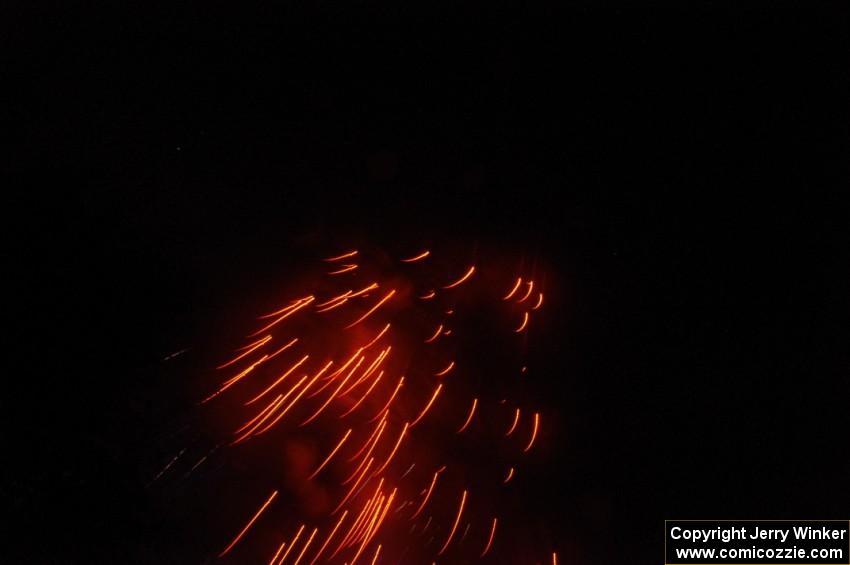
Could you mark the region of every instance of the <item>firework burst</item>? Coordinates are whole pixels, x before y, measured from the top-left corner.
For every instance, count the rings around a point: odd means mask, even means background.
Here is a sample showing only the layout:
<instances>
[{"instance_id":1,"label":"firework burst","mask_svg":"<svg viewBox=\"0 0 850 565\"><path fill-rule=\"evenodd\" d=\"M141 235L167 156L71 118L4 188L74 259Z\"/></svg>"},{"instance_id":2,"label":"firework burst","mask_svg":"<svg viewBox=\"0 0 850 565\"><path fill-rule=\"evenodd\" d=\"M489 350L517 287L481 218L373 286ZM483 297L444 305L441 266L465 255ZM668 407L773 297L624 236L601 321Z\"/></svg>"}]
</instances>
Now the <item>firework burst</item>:
<instances>
[{"instance_id":1,"label":"firework burst","mask_svg":"<svg viewBox=\"0 0 850 565\"><path fill-rule=\"evenodd\" d=\"M545 299L542 285L533 272L503 272L482 264L441 262L437 254L423 248L398 258L351 249L323 258L299 275L299 290L259 318L245 341L217 366L220 382L206 394L201 404L233 429L225 444L232 457L265 463L269 489L245 509L226 514L234 533L220 544L219 559L251 562L263 552L262 562L274 565L420 563L517 562L504 549L510 544L513 505L501 503L540 444L545 418L515 392L526 371L523 351ZM526 560L532 563L557 563L557 554L540 549Z\"/></svg>"}]
</instances>

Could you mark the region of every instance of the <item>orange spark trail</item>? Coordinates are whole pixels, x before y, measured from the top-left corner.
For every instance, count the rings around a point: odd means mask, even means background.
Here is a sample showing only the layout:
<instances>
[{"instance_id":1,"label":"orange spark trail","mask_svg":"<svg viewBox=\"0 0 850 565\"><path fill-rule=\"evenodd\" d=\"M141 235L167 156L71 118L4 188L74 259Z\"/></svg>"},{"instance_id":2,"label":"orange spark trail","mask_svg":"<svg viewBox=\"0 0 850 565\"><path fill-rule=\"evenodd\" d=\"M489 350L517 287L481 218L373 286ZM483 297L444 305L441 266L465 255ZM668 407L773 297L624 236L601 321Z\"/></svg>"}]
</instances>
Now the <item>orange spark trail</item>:
<instances>
[{"instance_id":1,"label":"orange spark trail","mask_svg":"<svg viewBox=\"0 0 850 565\"><path fill-rule=\"evenodd\" d=\"M426 343L430 343L434 341L441 333L443 330L443 326L444 325L440 324L433 335L429 338L423 341Z\"/></svg>"},{"instance_id":2,"label":"orange spark trail","mask_svg":"<svg viewBox=\"0 0 850 565\"><path fill-rule=\"evenodd\" d=\"M222 557L228 553L239 541L250 528L263 512L266 508L274 499L277 495L279 491L275 490L268 499L261 507L242 530L234 539L218 556Z\"/></svg>"},{"instance_id":3,"label":"orange spark trail","mask_svg":"<svg viewBox=\"0 0 850 565\"><path fill-rule=\"evenodd\" d=\"M251 429L246 432L232 443L236 444L240 443L249 437L273 414L302 383L306 380L307 376L305 375L284 395L281 398L269 412ZM281 418L279 417L270 424L272 425ZM264 428L260 433L269 428Z\"/></svg>"},{"instance_id":4,"label":"orange spark trail","mask_svg":"<svg viewBox=\"0 0 850 565\"><path fill-rule=\"evenodd\" d=\"M276 311L266 314L262 315L257 319L267 319L286 312L298 306L306 300L307 300L313 297L308 295L308 296L293 300L290 304Z\"/></svg>"},{"instance_id":5,"label":"orange spark trail","mask_svg":"<svg viewBox=\"0 0 850 565\"><path fill-rule=\"evenodd\" d=\"M523 320L521 324L515 331L515 333L519 333L523 331L526 327L528 323L529 317L529 315L527 311L523 313Z\"/></svg>"},{"instance_id":6,"label":"orange spark trail","mask_svg":"<svg viewBox=\"0 0 850 565\"><path fill-rule=\"evenodd\" d=\"M350 295L350 298L361 296L366 296L369 291L377 289L379 286L377 282L374 282L360 290L355 292Z\"/></svg>"},{"instance_id":7,"label":"orange spark trail","mask_svg":"<svg viewBox=\"0 0 850 565\"><path fill-rule=\"evenodd\" d=\"M378 530L382 524L385 518L391 507L397 493L397 489L393 489L393 491L391 492L383 511L375 527L370 534L367 540L368 543L374 538Z\"/></svg>"},{"instance_id":8,"label":"orange spark trail","mask_svg":"<svg viewBox=\"0 0 850 565\"><path fill-rule=\"evenodd\" d=\"M274 565L277 560L278 557L286 545L286 541L282 542L278 549L270 561L268 565Z\"/></svg>"},{"instance_id":9,"label":"orange spark trail","mask_svg":"<svg viewBox=\"0 0 850 565\"><path fill-rule=\"evenodd\" d=\"M385 327L376 335L376 337L362 348L363 350L367 349L377 342L389 329L391 324L387 323Z\"/></svg>"},{"instance_id":10,"label":"orange spark trail","mask_svg":"<svg viewBox=\"0 0 850 565\"><path fill-rule=\"evenodd\" d=\"M402 262L409 263L415 262L423 259L430 255L430 252L431 251L427 250L415 256L405 259L401 259Z\"/></svg>"},{"instance_id":11,"label":"orange spark trail","mask_svg":"<svg viewBox=\"0 0 850 565\"><path fill-rule=\"evenodd\" d=\"M507 484L512 478L514 475L515 470L512 466L509 470L507 475L503 482L503 484Z\"/></svg>"},{"instance_id":12,"label":"orange spark trail","mask_svg":"<svg viewBox=\"0 0 850 565\"><path fill-rule=\"evenodd\" d=\"M543 304L544 296L542 292L538 294L538 299L536 303L532 308L532 310L536 310L540 308L540 306Z\"/></svg>"},{"instance_id":13,"label":"orange spark trail","mask_svg":"<svg viewBox=\"0 0 850 565\"><path fill-rule=\"evenodd\" d=\"M370 458L365 467L358 478L354 483L348 492L342 500L338 505L331 513L332 515L339 511L352 495L363 479L374 461L374 458Z\"/></svg>"},{"instance_id":14,"label":"orange spark trail","mask_svg":"<svg viewBox=\"0 0 850 565\"><path fill-rule=\"evenodd\" d=\"M343 305L350 299L365 295L369 291L378 288L378 283L372 283L372 284L358 291L354 292L350 290L327 301L316 305L316 312L326 312L330 310Z\"/></svg>"},{"instance_id":15,"label":"orange spark trail","mask_svg":"<svg viewBox=\"0 0 850 565\"><path fill-rule=\"evenodd\" d=\"M341 396L346 396L369 377L383 362L391 350L391 346L389 346L380 352L380 353L372 363L354 383L349 386L346 390L341 393Z\"/></svg>"},{"instance_id":16,"label":"orange spark trail","mask_svg":"<svg viewBox=\"0 0 850 565\"><path fill-rule=\"evenodd\" d=\"M302 359L297 362L272 384L252 399L245 403L246 406L251 404L255 402L261 398L273 389L290 375L294 371L301 365L309 359L309 355L305 355Z\"/></svg>"},{"instance_id":17,"label":"orange spark trail","mask_svg":"<svg viewBox=\"0 0 850 565\"><path fill-rule=\"evenodd\" d=\"M268 359L269 355L263 355L260 359L256 361L241 372L227 380L221 390L225 390L230 386L243 378L257 366L264 362Z\"/></svg>"},{"instance_id":18,"label":"orange spark trail","mask_svg":"<svg viewBox=\"0 0 850 565\"><path fill-rule=\"evenodd\" d=\"M249 374L254 368L268 359L268 355L264 355L262 358L235 376L228 380L214 393L205 398L200 404L204 404L211 400L235 384Z\"/></svg>"},{"instance_id":19,"label":"orange spark trail","mask_svg":"<svg viewBox=\"0 0 850 565\"><path fill-rule=\"evenodd\" d=\"M360 463L351 474L350 476L342 481L341 485L347 484L356 477L363 467L363 464L368 460L373 460L370 456L377 445L386 428L386 421L382 420L380 427L378 432Z\"/></svg>"},{"instance_id":20,"label":"orange spark trail","mask_svg":"<svg viewBox=\"0 0 850 565\"><path fill-rule=\"evenodd\" d=\"M425 300L433 298L436 294L437 293L433 290L429 291L431 292L425 294L425 295L418 297L421 299Z\"/></svg>"},{"instance_id":21,"label":"orange spark trail","mask_svg":"<svg viewBox=\"0 0 850 565\"><path fill-rule=\"evenodd\" d=\"M337 261L351 257L352 257L358 254L358 250L354 250L337 256L324 259L324 261L328 262L332 262Z\"/></svg>"},{"instance_id":22,"label":"orange spark trail","mask_svg":"<svg viewBox=\"0 0 850 565\"><path fill-rule=\"evenodd\" d=\"M277 355L286 350L293 345L298 341L298 338L293 338L292 340L282 347L269 356L267 360L265 361L269 361L277 356Z\"/></svg>"},{"instance_id":23,"label":"orange spark trail","mask_svg":"<svg viewBox=\"0 0 850 565\"><path fill-rule=\"evenodd\" d=\"M364 527L372 508L380 502L379 494L384 481L381 480L372 497L368 499L360 513L356 518L349 530L343 537L335 552L330 556L331 561L344 547L348 547L352 543L356 542L362 525Z\"/></svg>"},{"instance_id":24,"label":"orange spark trail","mask_svg":"<svg viewBox=\"0 0 850 565\"><path fill-rule=\"evenodd\" d=\"M327 377L329 379L331 379L342 373L358 357L364 348L361 347L357 350L354 353L345 363ZM358 365L362 362L363 358L358 361Z\"/></svg>"},{"instance_id":25,"label":"orange spark trail","mask_svg":"<svg viewBox=\"0 0 850 565\"><path fill-rule=\"evenodd\" d=\"M378 434L382 427L385 423L386 419L386 415L384 415L367 440L359 450L347 460L351 462L358 458L363 452L372 442L374 439L376 434Z\"/></svg>"},{"instance_id":26,"label":"orange spark trail","mask_svg":"<svg viewBox=\"0 0 850 565\"><path fill-rule=\"evenodd\" d=\"M234 348L233 352L241 352L250 349L259 344L262 344L268 341L271 337L270 335L259 339L255 342L246 345L235 349Z\"/></svg>"},{"instance_id":27,"label":"orange spark trail","mask_svg":"<svg viewBox=\"0 0 850 565\"><path fill-rule=\"evenodd\" d=\"M424 416L436 399L442 388L442 384L438 384L431 398L425 407L422 411L417 417L410 425L411 428L417 424Z\"/></svg>"},{"instance_id":28,"label":"orange spark trail","mask_svg":"<svg viewBox=\"0 0 850 565\"><path fill-rule=\"evenodd\" d=\"M314 528L314 529L307 541L302 550L296 559L293 563L293 565L297 565L307 550L313 540L315 536L318 531L318 528Z\"/></svg>"},{"instance_id":29,"label":"orange spark trail","mask_svg":"<svg viewBox=\"0 0 850 565\"><path fill-rule=\"evenodd\" d=\"M348 514L348 510L345 510L341 515L339 519L333 529L328 536L326 540L319 550L310 563L310 565L314 565L322 554L344 520Z\"/></svg>"},{"instance_id":30,"label":"orange spark trail","mask_svg":"<svg viewBox=\"0 0 850 565\"><path fill-rule=\"evenodd\" d=\"M420 505L411 517L411 520L416 518L421 512L423 510L429 499L437 481L440 471L435 472L430 485Z\"/></svg>"},{"instance_id":31,"label":"orange spark trail","mask_svg":"<svg viewBox=\"0 0 850 565\"><path fill-rule=\"evenodd\" d=\"M441 371L436 373L435 372L435 376L443 376L447 374L453 369L455 365L455 361L451 361L448 366Z\"/></svg>"},{"instance_id":32,"label":"orange spark trail","mask_svg":"<svg viewBox=\"0 0 850 565\"><path fill-rule=\"evenodd\" d=\"M255 430L257 429L283 404L288 396L293 391L290 391L286 396L282 395L278 395L278 400L272 403L271 407L259 421L249 430L244 433L231 443L232 445L239 444L252 435ZM235 434L239 434L241 430L248 426L244 426L235 432Z\"/></svg>"},{"instance_id":33,"label":"orange spark trail","mask_svg":"<svg viewBox=\"0 0 850 565\"><path fill-rule=\"evenodd\" d=\"M264 428L257 433L259 434L264 433L270 429L291 409L319 377L321 372L315 375L301 390L285 409L277 416L277 418ZM303 378L301 382L303 382Z\"/></svg>"},{"instance_id":34,"label":"orange spark trail","mask_svg":"<svg viewBox=\"0 0 850 565\"><path fill-rule=\"evenodd\" d=\"M381 503L380 501L377 507L366 530L365 535L357 551L351 561L351 565L354 565L357 559L362 552L369 538L369 535L374 527L375 523L379 516L381 509Z\"/></svg>"},{"instance_id":35,"label":"orange spark trail","mask_svg":"<svg viewBox=\"0 0 850 565\"><path fill-rule=\"evenodd\" d=\"M401 479L405 478L414 468L415 467L415 463L412 463L405 473L401 475ZM412 504L412 502L408 503L411 504Z\"/></svg>"},{"instance_id":36,"label":"orange spark trail","mask_svg":"<svg viewBox=\"0 0 850 565\"><path fill-rule=\"evenodd\" d=\"M344 379L340 382L337 388L328 398L322 406L306 420L299 425L304 426L319 416L320 413L330 404L354 373L362 362L363 358L362 356ZM334 381L329 381L329 384Z\"/></svg>"},{"instance_id":37,"label":"orange spark trail","mask_svg":"<svg viewBox=\"0 0 850 565\"><path fill-rule=\"evenodd\" d=\"M529 298L533 290L534 285L534 281L532 280L527 283L527 290L523 297L516 302L521 303L522 303Z\"/></svg>"},{"instance_id":38,"label":"orange spark trail","mask_svg":"<svg viewBox=\"0 0 850 565\"><path fill-rule=\"evenodd\" d=\"M475 271L475 267L473 264L468 270L461 278L454 282L448 285L443 287L445 289L449 289L454 288L458 286L470 278Z\"/></svg>"},{"instance_id":39,"label":"orange spark trail","mask_svg":"<svg viewBox=\"0 0 850 565\"><path fill-rule=\"evenodd\" d=\"M522 282L522 278L518 278L515 285L513 287L506 296L503 297L503 300L508 300L516 293L520 286Z\"/></svg>"},{"instance_id":40,"label":"orange spark trail","mask_svg":"<svg viewBox=\"0 0 850 565\"><path fill-rule=\"evenodd\" d=\"M385 495L381 494L380 496L376 496L368 500L356 523L351 528L343 543L344 547L350 547L359 542L368 534L370 526L374 523L373 521L379 514L382 506L386 499Z\"/></svg>"},{"instance_id":41,"label":"orange spark trail","mask_svg":"<svg viewBox=\"0 0 850 565\"><path fill-rule=\"evenodd\" d=\"M346 264L340 269L327 273L330 275L336 275L341 274L352 271L358 268L358 265L354 264Z\"/></svg>"},{"instance_id":42,"label":"orange spark trail","mask_svg":"<svg viewBox=\"0 0 850 565\"><path fill-rule=\"evenodd\" d=\"M369 422L371 422L380 417L381 414L388 410L400 389L403 385L405 377L402 376L399 380L398 384L385 405L376 414Z\"/></svg>"},{"instance_id":43,"label":"orange spark trail","mask_svg":"<svg viewBox=\"0 0 850 565\"><path fill-rule=\"evenodd\" d=\"M316 312L324 313L344 305L348 300L349 297L345 297L336 301L332 301L332 303L326 306L322 307L317 307Z\"/></svg>"},{"instance_id":44,"label":"orange spark trail","mask_svg":"<svg viewBox=\"0 0 850 565\"><path fill-rule=\"evenodd\" d=\"M451 542L461 518L466 500L467 496L467 491L464 489L456 517L453 525L448 537L440 551L439 550L438 555L442 555L446 550Z\"/></svg>"},{"instance_id":45,"label":"orange spark trail","mask_svg":"<svg viewBox=\"0 0 850 565\"><path fill-rule=\"evenodd\" d=\"M489 551L492 545L494 538L496 530L498 520L494 516L491 529L488 540L485 547L483 551L480 555L480 557L484 557Z\"/></svg>"},{"instance_id":46,"label":"orange spark trail","mask_svg":"<svg viewBox=\"0 0 850 565\"><path fill-rule=\"evenodd\" d=\"M372 308L359 318L344 328L348 329L356 325L364 320L375 311L395 294L396 290L393 289L386 295L376 304Z\"/></svg>"},{"instance_id":47,"label":"orange spark trail","mask_svg":"<svg viewBox=\"0 0 850 565\"><path fill-rule=\"evenodd\" d=\"M222 369L227 367L235 363L250 354L254 351L268 342L272 339L272 335L267 335L251 346L249 346L249 349L228 362L218 366L216 369Z\"/></svg>"},{"instance_id":48,"label":"orange spark trail","mask_svg":"<svg viewBox=\"0 0 850 565\"><path fill-rule=\"evenodd\" d=\"M388 498L383 508L383 511L375 524L366 534L363 540L363 548L372 541L383 523L384 520L391 507L397 493L397 489L393 489ZM352 560L352 565L355 563Z\"/></svg>"},{"instance_id":49,"label":"orange spark trail","mask_svg":"<svg viewBox=\"0 0 850 565\"><path fill-rule=\"evenodd\" d=\"M270 409L281 399L282 395L279 394L270 404L265 407L262 411L240 428L235 431L236 434L240 433L252 425Z\"/></svg>"},{"instance_id":50,"label":"orange spark trail","mask_svg":"<svg viewBox=\"0 0 850 565\"><path fill-rule=\"evenodd\" d=\"M278 565L282 564L293 548L297 542L306 525L302 524L293 539L290 543L286 551L278 563Z\"/></svg>"},{"instance_id":51,"label":"orange spark trail","mask_svg":"<svg viewBox=\"0 0 850 565\"><path fill-rule=\"evenodd\" d=\"M511 435L513 433L517 426L520 416L520 409L516 408L513 422L506 434L505 433L506 437Z\"/></svg>"},{"instance_id":52,"label":"orange spark trail","mask_svg":"<svg viewBox=\"0 0 850 565\"><path fill-rule=\"evenodd\" d=\"M351 413L358 408L372 391L381 379L385 372L382 369L369 387L359 400L340 416L341 419Z\"/></svg>"},{"instance_id":53,"label":"orange spark trail","mask_svg":"<svg viewBox=\"0 0 850 565\"><path fill-rule=\"evenodd\" d=\"M350 427L341 440L325 459L308 478L308 480L312 480L328 463L346 441L352 432Z\"/></svg>"},{"instance_id":54,"label":"orange spark trail","mask_svg":"<svg viewBox=\"0 0 850 565\"><path fill-rule=\"evenodd\" d=\"M349 290L344 293L333 298L325 302L317 304L316 307L317 311L322 311L321 309L325 307L340 301L344 301L352 295L352 291Z\"/></svg>"},{"instance_id":55,"label":"orange spark trail","mask_svg":"<svg viewBox=\"0 0 850 565\"><path fill-rule=\"evenodd\" d=\"M408 428L408 423L405 423L397 441L383 465L375 471L375 474L380 474L389 464L396 453L403 439Z\"/></svg>"},{"instance_id":56,"label":"orange spark trail","mask_svg":"<svg viewBox=\"0 0 850 565\"><path fill-rule=\"evenodd\" d=\"M375 553L373 560L372 559L371 565L375 565L377 562L381 549L381 544L379 544Z\"/></svg>"},{"instance_id":57,"label":"orange spark trail","mask_svg":"<svg viewBox=\"0 0 850 565\"><path fill-rule=\"evenodd\" d=\"M474 398L469 414L466 420L459 430L458 428L456 433L460 434L468 427L472 420L477 406L478 400L477 398Z\"/></svg>"},{"instance_id":58,"label":"orange spark trail","mask_svg":"<svg viewBox=\"0 0 850 565\"><path fill-rule=\"evenodd\" d=\"M249 335L248 337L253 337L262 333L273 327L290 316L308 305L315 300L313 296L310 296L300 302L294 307L266 326Z\"/></svg>"},{"instance_id":59,"label":"orange spark trail","mask_svg":"<svg viewBox=\"0 0 850 565\"><path fill-rule=\"evenodd\" d=\"M531 448L536 438L538 430L539 424L539 413L534 413L534 421L532 433L529 442L523 451L528 452Z\"/></svg>"}]
</instances>

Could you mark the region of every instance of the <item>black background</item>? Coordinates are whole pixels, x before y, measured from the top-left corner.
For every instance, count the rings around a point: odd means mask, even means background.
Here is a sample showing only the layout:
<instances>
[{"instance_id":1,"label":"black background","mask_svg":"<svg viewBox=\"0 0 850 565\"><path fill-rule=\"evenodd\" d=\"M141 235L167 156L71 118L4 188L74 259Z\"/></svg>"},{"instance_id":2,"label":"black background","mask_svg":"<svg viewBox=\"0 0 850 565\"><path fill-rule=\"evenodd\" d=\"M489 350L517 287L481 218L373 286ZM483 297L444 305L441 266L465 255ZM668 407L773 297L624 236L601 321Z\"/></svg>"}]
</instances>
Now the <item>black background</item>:
<instances>
[{"instance_id":1,"label":"black background","mask_svg":"<svg viewBox=\"0 0 850 565\"><path fill-rule=\"evenodd\" d=\"M194 535L146 485L159 455L151 447L170 421L175 385L158 370L165 355L204 340L241 299L280 281L292 242L309 234L353 233L380 244L437 233L464 244L502 245L544 257L563 285L551 339L561 354L551 368L560 378L540 385L563 410L568 435L531 506L553 516L553 537L570 563L659 563L663 554L663 518L847 518L848 280L847 276L848 86L848 8L840 2L782 6L691 2L668 7L616 7L581 1L558 6L464 2L451 5L313 2L241 5L211 2L182 5L65 3L50 8L4 3L7 120L14 147L5 153L7 347L3 382L4 454L0 487L11 525L1 549L10 563L198 563L206 553L186 542Z\"/></svg>"}]
</instances>

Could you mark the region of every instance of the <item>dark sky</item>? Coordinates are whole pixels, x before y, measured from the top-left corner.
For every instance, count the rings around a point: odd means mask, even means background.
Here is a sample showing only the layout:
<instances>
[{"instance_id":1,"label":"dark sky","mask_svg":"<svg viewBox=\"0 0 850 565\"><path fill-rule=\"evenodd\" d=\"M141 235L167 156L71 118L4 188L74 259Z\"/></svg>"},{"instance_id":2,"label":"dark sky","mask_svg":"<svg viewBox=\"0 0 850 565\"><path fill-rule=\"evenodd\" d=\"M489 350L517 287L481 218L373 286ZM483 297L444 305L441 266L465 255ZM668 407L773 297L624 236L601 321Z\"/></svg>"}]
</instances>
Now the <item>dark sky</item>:
<instances>
[{"instance_id":1,"label":"dark sky","mask_svg":"<svg viewBox=\"0 0 850 565\"><path fill-rule=\"evenodd\" d=\"M182 563L205 555L168 500L146 488L159 443L176 421L174 383L181 375L160 370L162 356L213 337L211 328L252 293L268 291L299 258L295 250L305 238L350 235L382 245L422 238L523 251L545 259L562 286L549 343L559 381L540 383L554 404L563 404L570 431L538 489L564 497L554 528L576 563L661 563L664 518L848 518L848 310L847 201L850 80L848 6L840 1L781 7L698 1L650 8L598 6L596 2L499 5L482 1L448 6L313 1L237 8L233 3L104 5L69 3L29 14L24 2L4 4L7 110L14 149L5 151L6 260L7 364L3 396L6 445L0 492L15 525L0 549L7 563ZM532 505L545 514L552 501L540 495Z\"/></svg>"}]
</instances>

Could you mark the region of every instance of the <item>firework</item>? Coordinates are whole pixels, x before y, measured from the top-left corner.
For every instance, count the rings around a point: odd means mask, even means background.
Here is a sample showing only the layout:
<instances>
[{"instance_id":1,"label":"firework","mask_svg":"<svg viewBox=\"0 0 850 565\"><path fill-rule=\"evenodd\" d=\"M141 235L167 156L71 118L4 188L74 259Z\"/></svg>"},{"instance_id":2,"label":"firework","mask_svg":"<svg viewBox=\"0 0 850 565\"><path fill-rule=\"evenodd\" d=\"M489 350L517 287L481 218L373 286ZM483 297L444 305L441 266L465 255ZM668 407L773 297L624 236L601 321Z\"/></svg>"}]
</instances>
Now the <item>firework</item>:
<instances>
[{"instance_id":1,"label":"firework","mask_svg":"<svg viewBox=\"0 0 850 565\"><path fill-rule=\"evenodd\" d=\"M528 272L505 273L477 264L440 263L430 249L419 249L393 260L382 254L348 249L319 260L301 276L303 287L277 307L260 315L245 341L218 365L219 383L203 397L202 405L236 422L226 443L232 458L255 451L285 455L267 458L284 468L267 473L278 478L241 518L231 515L233 535L221 543L219 559L244 561L248 545L270 565L332 563L457 563L499 561L500 539L511 534L499 503L539 444L545 422L538 409L510 396L513 381L522 378L526 368L521 354L544 301L541 282ZM557 563L557 554L542 552L527 561ZM512 366L500 352L509 349L519 351ZM498 321L497 340L481 336Z\"/></svg>"}]
</instances>

